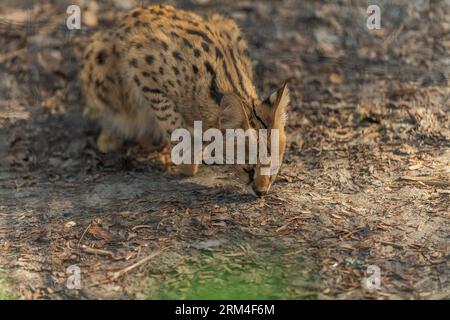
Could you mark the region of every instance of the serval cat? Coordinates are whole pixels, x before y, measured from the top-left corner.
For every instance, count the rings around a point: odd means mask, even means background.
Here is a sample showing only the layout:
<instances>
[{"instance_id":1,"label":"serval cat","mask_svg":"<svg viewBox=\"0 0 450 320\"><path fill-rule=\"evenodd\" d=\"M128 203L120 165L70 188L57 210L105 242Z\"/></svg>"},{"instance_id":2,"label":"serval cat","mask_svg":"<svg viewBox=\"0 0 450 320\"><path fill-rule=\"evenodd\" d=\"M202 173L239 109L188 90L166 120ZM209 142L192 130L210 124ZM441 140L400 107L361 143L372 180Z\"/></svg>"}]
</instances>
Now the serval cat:
<instances>
[{"instance_id":1,"label":"serval cat","mask_svg":"<svg viewBox=\"0 0 450 320\"><path fill-rule=\"evenodd\" d=\"M97 147L102 153L118 149L125 140L134 140L144 145L163 146L170 148L170 135L177 127L192 130L194 121L202 121L203 128L234 129L279 129L279 159L283 159L286 143L285 125L286 121L286 109L289 103L289 92L286 84L265 99L259 99L253 81L252 64L244 37L234 21L219 15L213 15L208 21L196 14L164 5L134 8L120 20L112 30L96 32L85 50L83 68L81 74L82 87L86 102L84 113L100 123L102 130L97 140ZM261 164L234 164L241 180L247 185L249 192L261 196L267 193L277 175L264 175L260 174ZM182 172L191 176L197 172L198 164L180 166Z\"/></svg>"}]
</instances>

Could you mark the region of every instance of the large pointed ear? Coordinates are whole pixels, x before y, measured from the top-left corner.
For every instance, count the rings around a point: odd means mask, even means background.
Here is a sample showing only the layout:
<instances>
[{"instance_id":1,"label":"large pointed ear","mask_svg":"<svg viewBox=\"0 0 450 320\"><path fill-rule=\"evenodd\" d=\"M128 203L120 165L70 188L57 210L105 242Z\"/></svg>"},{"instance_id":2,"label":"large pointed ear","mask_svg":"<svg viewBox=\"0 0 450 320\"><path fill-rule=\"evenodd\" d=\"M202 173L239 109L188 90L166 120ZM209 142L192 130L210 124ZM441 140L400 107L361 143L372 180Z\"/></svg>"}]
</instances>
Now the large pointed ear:
<instances>
[{"instance_id":1,"label":"large pointed ear","mask_svg":"<svg viewBox=\"0 0 450 320\"><path fill-rule=\"evenodd\" d=\"M220 105L221 111L219 119L219 123L220 129L235 129L240 128L249 129L249 121L245 110L240 98L234 94L226 94L222 99Z\"/></svg>"},{"instance_id":2,"label":"large pointed ear","mask_svg":"<svg viewBox=\"0 0 450 320\"><path fill-rule=\"evenodd\" d=\"M287 108L290 102L290 96L289 89L286 82L282 87L270 95L269 100L271 107L273 111L274 123L276 125L280 125L285 126L287 119L286 107Z\"/></svg>"}]
</instances>

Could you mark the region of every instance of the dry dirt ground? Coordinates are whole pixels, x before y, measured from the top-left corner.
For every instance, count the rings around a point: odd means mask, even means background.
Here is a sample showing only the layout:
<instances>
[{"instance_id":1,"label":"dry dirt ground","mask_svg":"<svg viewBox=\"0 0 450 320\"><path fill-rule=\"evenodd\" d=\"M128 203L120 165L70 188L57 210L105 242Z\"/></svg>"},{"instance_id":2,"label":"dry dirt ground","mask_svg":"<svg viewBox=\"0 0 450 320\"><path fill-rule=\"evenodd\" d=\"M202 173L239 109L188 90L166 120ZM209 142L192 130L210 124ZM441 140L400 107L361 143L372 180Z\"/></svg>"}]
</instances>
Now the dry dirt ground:
<instances>
[{"instance_id":1,"label":"dry dirt ground","mask_svg":"<svg viewBox=\"0 0 450 320\"><path fill-rule=\"evenodd\" d=\"M258 200L245 193L226 167L202 167L197 177L183 178L162 172L159 163L130 143L116 154L97 153L94 142L99 129L80 115L81 98L77 76L81 63L81 54L89 35L97 29L109 27L134 1L82 1L83 30L68 31L65 27L66 1L5 1L0 7L0 296L40 299L95 298L205 298L438 299L449 298L450 126L450 5L448 1L310 1L290 0L268 1L172 1L168 2L206 15L215 11L234 17L249 38L258 89L265 95L288 79L293 99L288 127L289 141L284 167L269 196ZM368 4L380 4L382 29L370 31L366 26ZM382 275L379 290L368 291L364 285L368 265L378 266ZM68 266L79 266L81 273L81 290L66 288Z\"/></svg>"}]
</instances>

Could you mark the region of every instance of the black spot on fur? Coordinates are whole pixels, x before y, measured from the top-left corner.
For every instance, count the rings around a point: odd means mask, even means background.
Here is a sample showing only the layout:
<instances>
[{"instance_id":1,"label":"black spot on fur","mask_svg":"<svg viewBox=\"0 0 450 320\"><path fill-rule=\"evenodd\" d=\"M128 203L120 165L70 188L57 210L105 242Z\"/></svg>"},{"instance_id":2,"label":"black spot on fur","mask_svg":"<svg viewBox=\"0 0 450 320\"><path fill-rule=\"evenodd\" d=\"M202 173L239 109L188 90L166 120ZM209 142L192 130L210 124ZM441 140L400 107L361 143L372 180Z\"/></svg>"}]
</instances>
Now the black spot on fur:
<instances>
[{"instance_id":1,"label":"black spot on fur","mask_svg":"<svg viewBox=\"0 0 450 320\"><path fill-rule=\"evenodd\" d=\"M156 118L160 121L165 121L168 119L166 117L156 116Z\"/></svg>"},{"instance_id":2,"label":"black spot on fur","mask_svg":"<svg viewBox=\"0 0 450 320\"><path fill-rule=\"evenodd\" d=\"M147 78L150 77L150 73L146 71L144 71L143 70L142 75Z\"/></svg>"},{"instance_id":3,"label":"black spot on fur","mask_svg":"<svg viewBox=\"0 0 450 320\"><path fill-rule=\"evenodd\" d=\"M210 95L213 100L219 105L223 97L223 95L219 90L217 83L217 76L215 71L211 65L207 60L205 63L205 67L208 73L210 73L212 77L211 81L210 90Z\"/></svg>"},{"instance_id":4,"label":"black spot on fur","mask_svg":"<svg viewBox=\"0 0 450 320\"><path fill-rule=\"evenodd\" d=\"M104 64L107 58L107 54L105 50L102 50L97 54L96 59L97 63L101 65Z\"/></svg>"},{"instance_id":5,"label":"black spot on fur","mask_svg":"<svg viewBox=\"0 0 450 320\"><path fill-rule=\"evenodd\" d=\"M210 91L211 98L212 97L216 103L220 105L220 103L223 97L223 94L221 93L220 92L217 85L217 80L214 76L211 82Z\"/></svg>"},{"instance_id":6,"label":"black spot on fur","mask_svg":"<svg viewBox=\"0 0 450 320\"><path fill-rule=\"evenodd\" d=\"M178 68L176 67L172 67L173 71L174 71L175 75L179 75L180 73Z\"/></svg>"},{"instance_id":7,"label":"black spot on fur","mask_svg":"<svg viewBox=\"0 0 450 320\"><path fill-rule=\"evenodd\" d=\"M190 48L193 48L192 44L185 38L183 38L183 41L184 45Z\"/></svg>"},{"instance_id":8,"label":"black spot on fur","mask_svg":"<svg viewBox=\"0 0 450 320\"><path fill-rule=\"evenodd\" d=\"M249 96L249 94L247 91L245 85L244 87L243 77L241 73L241 71L238 67L238 63L233 50L231 49L229 50L233 61L233 65L238 76L239 81L240 85L241 88L246 95Z\"/></svg>"},{"instance_id":9,"label":"black spot on fur","mask_svg":"<svg viewBox=\"0 0 450 320\"><path fill-rule=\"evenodd\" d=\"M222 65L225 75L229 82L232 86L235 92L239 92L239 91L236 86L230 74L226 63L225 60L222 60Z\"/></svg>"},{"instance_id":10,"label":"black spot on fur","mask_svg":"<svg viewBox=\"0 0 450 320\"><path fill-rule=\"evenodd\" d=\"M216 76L216 73L211 64L210 64L207 60L204 64L207 71L209 73L213 76Z\"/></svg>"},{"instance_id":11,"label":"black spot on fur","mask_svg":"<svg viewBox=\"0 0 450 320\"><path fill-rule=\"evenodd\" d=\"M201 53L202 52L198 49L194 49L194 54L196 58L200 57Z\"/></svg>"},{"instance_id":12,"label":"black spot on fur","mask_svg":"<svg viewBox=\"0 0 450 320\"><path fill-rule=\"evenodd\" d=\"M202 45L203 50L208 53L209 51L209 45L203 42Z\"/></svg>"},{"instance_id":13,"label":"black spot on fur","mask_svg":"<svg viewBox=\"0 0 450 320\"><path fill-rule=\"evenodd\" d=\"M205 25L206 30L212 34L214 34L214 33L208 25Z\"/></svg>"},{"instance_id":14,"label":"black spot on fur","mask_svg":"<svg viewBox=\"0 0 450 320\"><path fill-rule=\"evenodd\" d=\"M145 58L146 62L150 65L154 62L154 56L150 55L147 55Z\"/></svg>"},{"instance_id":15,"label":"black spot on fur","mask_svg":"<svg viewBox=\"0 0 450 320\"><path fill-rule=\"evenodd\" d=\"M192 65L193 70L194 74L198 74L199 70L197 66L196 65Z\"/></svg>"},{"instance_id":16,"label":"black spot on fur","mask_svg":"<svg viewBox=\"0 0 450 320\"><path fill-rule=\"evenodd\" d=\"M159 104L163 101L162 100L157 98L153 98L149 100L151 101L150 102L154 103L155 104Z\"/></svg>"},{"instance_id":17,"label":"black spot on fur","mask_svg":"<svg viewBox=\"0 0 450 320\"><path fill-rule=\"evenodd\" d=\"M150 88L146 86L145 85L142 89L143 92L148 93L157 93L161 94L162 92L158 89Z\"/></svg>"},{"instance_id":18,"label":"black spot on fur","mask_svg":"<svg viewBox=\"0 0 450 320\"><path fill-rule=\"evenodd\" d=\"M137 59L133 58L133 59L129 61L129 64L131 67L138 68L138 63Z\"/></svg>"},{"instance_id":19,"label":"black spot on fur","mask_svg":"<svg viewBox=\"0 0 450 320\"><path fill-rule=\"evenodd\" d=\"M168 50L168 46L167 43L166 43L163 41L161 41L162 46L165 52L166 51Z\"/></svg>"},{"instance_id":20,"label":"black spot on fur","mask_svg":"<svg viewBox=\"0 0 450 320\"><path fill-rule=\"evenodd\" d=\"M134 78L133 77L135 83L139 86L141 85L141 83L138 77L135 75Z\"/></svg>"},{"instance_id":21,"label":"black spot on fur","mask_svg":"<svg viewBox=\"0 0 450 320\"><path fill-rule=\"evenodd\" d=\"M214 43L213 42L204 32L196 30L188 29L185 31L189 34L199 36L206 42L210 44Z\"/></svg>"},{"instance_id":22,"label":"black spot on fur","mask_svg":"<svg viewBox=\"0 0 450 320\"><path fill-rule=\"evenodd\" d=\"M95 85L97 88L103 85L103 81L102 81L98 79L96 80L95 81Z\"/></svg>"},{"instance_id":23,"label":"black spot on fur","mask_svg":"<svg viewBox=\"0 0 450 320\"><path fill-rule=\"evenodd\" d=\"M184 60L181 56L179 52L175 51L175 53L174 51L172 55L176 60L180 61L183 61Z\"/></svg>"},{"instance_id":24,"label":"black spot on fur","mask_svg":"<svg viewBox=\"0 0 450 320\"><path fill-rule=\"evenodd\" d=\"M133 11L132 17L137 18L141 13L141 11L135 11L134 13Z\"/></svg>"},{"instance_id":25,"label":"black spot on fur","mask_svg":"<svg viewBox=\"0 0 450 320\"><path fill-rule=\"evenodd\" d=\"M164 75L164 71L163 67L160 67L159 69L159 73L162 75Z\"/></svg>"},{"instance_id":26,"label":"black spot on fur","mask_svg":"<svg viewBox=\"0 0 450 320\"><path fill-rule=\"evenodd\" d=\"M223 58L223 54L220 50L219 48L215 48L216 56L219 58Z\"/></svg>"}]
</instances>

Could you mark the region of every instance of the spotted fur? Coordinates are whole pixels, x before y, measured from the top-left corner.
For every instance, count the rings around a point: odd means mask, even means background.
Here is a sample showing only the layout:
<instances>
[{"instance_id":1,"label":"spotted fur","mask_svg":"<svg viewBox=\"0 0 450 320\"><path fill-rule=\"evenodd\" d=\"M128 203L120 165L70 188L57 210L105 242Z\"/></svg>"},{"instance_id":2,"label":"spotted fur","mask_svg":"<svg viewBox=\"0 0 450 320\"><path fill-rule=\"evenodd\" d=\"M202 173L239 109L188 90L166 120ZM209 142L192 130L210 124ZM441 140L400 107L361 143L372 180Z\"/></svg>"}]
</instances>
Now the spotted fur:
<instances>
[{"instance_id":1,"label":"spotted fur","mask_svg":"<svg viewBox=\"0 0 450 320\"><path fill-rule=\"evenodd\" d=\"M284 154L285 138L284 129L285 109L290 100L287 88L281 89L265 100L260 100L253 85L252 64L244 37L234 21L217 14L206 20L196 14L167 6L159 5L135 8L123 17L112 30L99 32L93 35L85 51L81 80L86 102L84 113L99 122L103 130L97 141L99 149L104 152L117 149L125 138L160 145L168 143L171 132L178 128L192 129L194 120L203 120L203 130L210 128L224 128L224 124L234 123L235 127L269 128L281 128L280 140ZM258 176L257 171L249 182L257 192L266 192L272 183L264 181L255 186ZM198 170L195 166L187 170L192 174ZM227 112L226 108L239 109L239 112Z\"/></svg>"}]
</instances>

